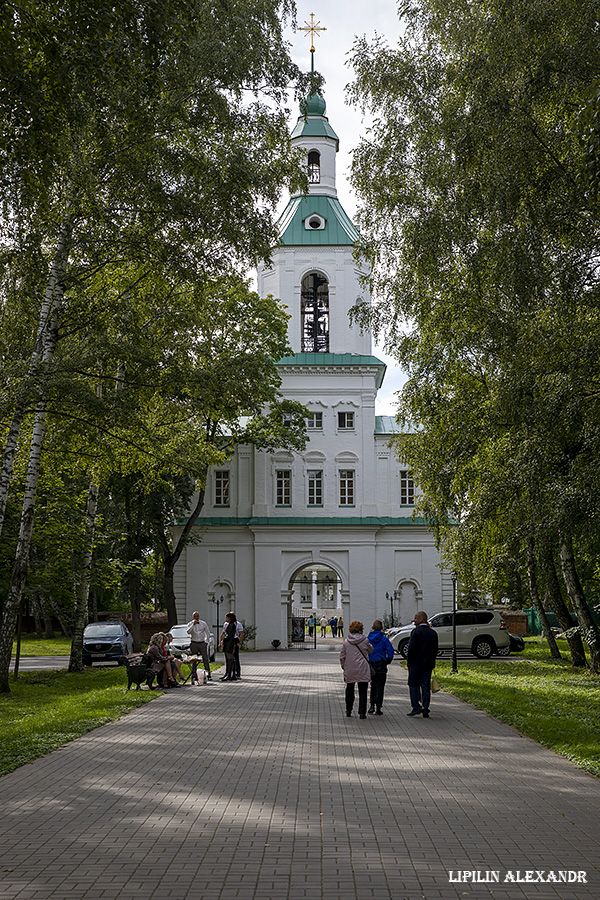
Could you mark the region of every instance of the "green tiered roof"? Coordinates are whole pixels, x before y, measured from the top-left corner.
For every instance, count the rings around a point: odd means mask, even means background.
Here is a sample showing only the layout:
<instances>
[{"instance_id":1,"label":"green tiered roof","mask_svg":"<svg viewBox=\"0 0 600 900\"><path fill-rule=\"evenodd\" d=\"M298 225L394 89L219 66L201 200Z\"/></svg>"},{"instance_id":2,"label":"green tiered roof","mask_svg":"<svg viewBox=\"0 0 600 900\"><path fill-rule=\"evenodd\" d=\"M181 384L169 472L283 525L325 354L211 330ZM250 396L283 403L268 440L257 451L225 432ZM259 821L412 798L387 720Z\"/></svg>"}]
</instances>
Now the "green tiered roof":
<instances>
[{"instance_id":1,"label":"green tiered roof","mask_svg":"<svg viewBox=\"0 0 600 900\"><path fill-rule=\"evenodd\" d=\"M314 194L314 195L292 197L279 220L280 236L280 244L284 246L312 246L353 245L358 241L359 233L343 209L337 198ZM324 229L305 228L305 220L315 214L321 216L326 222Z\"/></svg>"}]
</instances>

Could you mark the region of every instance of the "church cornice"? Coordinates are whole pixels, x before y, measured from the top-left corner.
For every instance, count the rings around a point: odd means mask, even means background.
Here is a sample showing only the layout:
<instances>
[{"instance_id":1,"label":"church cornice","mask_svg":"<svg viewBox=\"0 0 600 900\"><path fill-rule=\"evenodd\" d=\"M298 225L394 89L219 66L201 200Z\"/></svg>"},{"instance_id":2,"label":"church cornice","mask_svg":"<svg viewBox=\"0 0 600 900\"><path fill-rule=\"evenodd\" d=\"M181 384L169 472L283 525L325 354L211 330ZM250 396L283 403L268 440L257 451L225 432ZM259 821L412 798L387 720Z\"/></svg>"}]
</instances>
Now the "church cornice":
<instances>
[{"instance_id":1,"label":"church cornice","mask_svg":"<svg viewBox=\"0 0 600 900\"><path fill-rule=\"evenodd\" d=\"M374 356L345 353L298 353L283 358L276 363L281 372L292 374L299 367L303 367L303 371L313 374L322 374L341 375L346 370L348 374L375 375L377 390L381 387L386 371L386 364Z\"/></svg>"}]
</instances>

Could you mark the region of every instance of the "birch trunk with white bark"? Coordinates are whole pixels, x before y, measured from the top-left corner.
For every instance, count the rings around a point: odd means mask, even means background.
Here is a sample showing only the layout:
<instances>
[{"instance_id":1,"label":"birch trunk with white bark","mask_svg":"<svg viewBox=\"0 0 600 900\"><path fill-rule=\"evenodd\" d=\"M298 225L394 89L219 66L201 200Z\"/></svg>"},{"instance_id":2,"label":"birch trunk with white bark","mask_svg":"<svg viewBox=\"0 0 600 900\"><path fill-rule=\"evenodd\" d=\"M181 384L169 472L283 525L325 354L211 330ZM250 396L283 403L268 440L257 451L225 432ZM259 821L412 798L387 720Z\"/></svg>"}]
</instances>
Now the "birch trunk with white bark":
<instances>
[{"instance_id":1,"label":"birch trunk with white bark","mask_svg":"<svg viewBox=\"0 0 600 900\"><path fill-rule=\"evenodd\" d=\"M590 613L576 568L572 540L570 536L564 538L560 548L560 560L563 579L577 619L582 637L588 645L590 654L590 667L592 672L596 673L600 672L600 633Z\"/></svg>"},{"instance_id":2,"label":"birch trunk with white bark","mask_svg":"<svg viewBox=\"0 0 600 900\"><path fill-rule=\"evenodd\" d=\"M31 400L31 387L40 367L44 352L50 324L57 309L62 301L64 288L63 283L67 265L70 241L73 228L73 223L69 220L63 224L58 236L56 249L51 266L39 316L37 333L23 392L16 405L3 452L0 474L0 535L2 531L10 485L12 477L19 432Z\"/></svg>"},{"instance_id":3,"label":"birch trunk with white bark","mask_svg":"<svg viewBox=\"0 0 600 900\"><path fill-rule=\"evenodd\" d=\"M11 580L5 604L0 635L0 693L9 692L9 672L12 647L29 564L29 555L34 524L35 505L47 415L47 401L44 389L39 388L27 470L19 534ZM73 224L68 222L62 228L50 273L40 315L38 333L34 355L39 352L39 344L43 345L42 357L36 361L36 371L43 365L47 365L53 358L58 338L57 321L64 294L64 283L69 253L69 242Z\"/></svg>"},{"instance_id":4,"label":"birch trunk with white bark","mask_svg":"<svg viewBox=\"0 0 600 900\"><path fill-rule=\"evenodd\" d=\"M87 622L88 610L88 602L91 577L96 519L98 506L99 487L93 476L89 486L86 506L85 529L85 547L78 591L75 606L71 648L68 672L78 672L83 671L82 655L83 643L83 632Z\"/></svg>"},{"instance_id":5,"label":"birch trunk with white bark","mask_svg":"<svg viewBox=\"0 0 600 900\"><path fill-rule=\"evenodd\" d=\"M527 566L530 594L532 602L540 620L543 635L547 641L553 658L558 659L562 657L539 596L537 580L536 560L535 556L533 539L529 539L527 547Z\"/></svg>"}]
</instances>

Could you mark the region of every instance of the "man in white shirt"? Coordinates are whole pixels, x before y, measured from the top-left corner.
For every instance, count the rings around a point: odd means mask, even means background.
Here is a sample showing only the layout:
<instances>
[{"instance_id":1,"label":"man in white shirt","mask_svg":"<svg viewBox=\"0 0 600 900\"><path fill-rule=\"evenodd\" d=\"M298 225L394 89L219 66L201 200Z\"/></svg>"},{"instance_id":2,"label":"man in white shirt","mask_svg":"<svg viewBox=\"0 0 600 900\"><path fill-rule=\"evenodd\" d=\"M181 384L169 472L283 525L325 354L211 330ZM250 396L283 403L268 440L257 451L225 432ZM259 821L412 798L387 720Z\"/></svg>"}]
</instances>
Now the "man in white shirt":
<instances>
[{"instance_id":1,"label":"man in white shirt","mask_svg":"<svg viewBox=\"0 0 600 900\"><path fill-rule=\"evenodd\" d=\"M212 681L208 651L208 645L210 637L209 627L205 621L200 619L200 612L194 611L192 621L188 623L187 632L191 636L190 651L191 655L201 655L206 674L206 681Z\"/></svg>"}]
</instances>

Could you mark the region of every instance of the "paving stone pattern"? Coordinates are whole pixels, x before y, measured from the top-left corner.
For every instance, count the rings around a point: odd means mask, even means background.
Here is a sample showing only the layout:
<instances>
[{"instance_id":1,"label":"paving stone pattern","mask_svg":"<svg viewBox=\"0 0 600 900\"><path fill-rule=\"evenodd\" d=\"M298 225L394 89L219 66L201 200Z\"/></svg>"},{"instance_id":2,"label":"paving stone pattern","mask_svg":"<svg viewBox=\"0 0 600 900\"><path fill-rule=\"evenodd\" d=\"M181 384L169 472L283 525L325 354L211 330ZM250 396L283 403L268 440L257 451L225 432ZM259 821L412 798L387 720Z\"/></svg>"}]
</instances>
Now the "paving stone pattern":
<instances>
[{"instance_id":1,"label":"paving stone pattern","mask_svg":"<svg viewBox=\"0 0 600 900\"><path fill-rule=\"evenodd\" d=\"M174 690L140 709L1 779L0 897L5 900L313 900L421 900L552 898L587 900L600 898L600 781L482 713L444 693L434 696L431 719L409 718L405 668L395 662L389 676L383 717L345 718L341 673L336 653L291 651L243 655L243 681ZM505 883L506 872L585 870L588 883ZM499 883L450 882L450 874L464 871L499 872Z\"/></svg>"}]
</instances>

